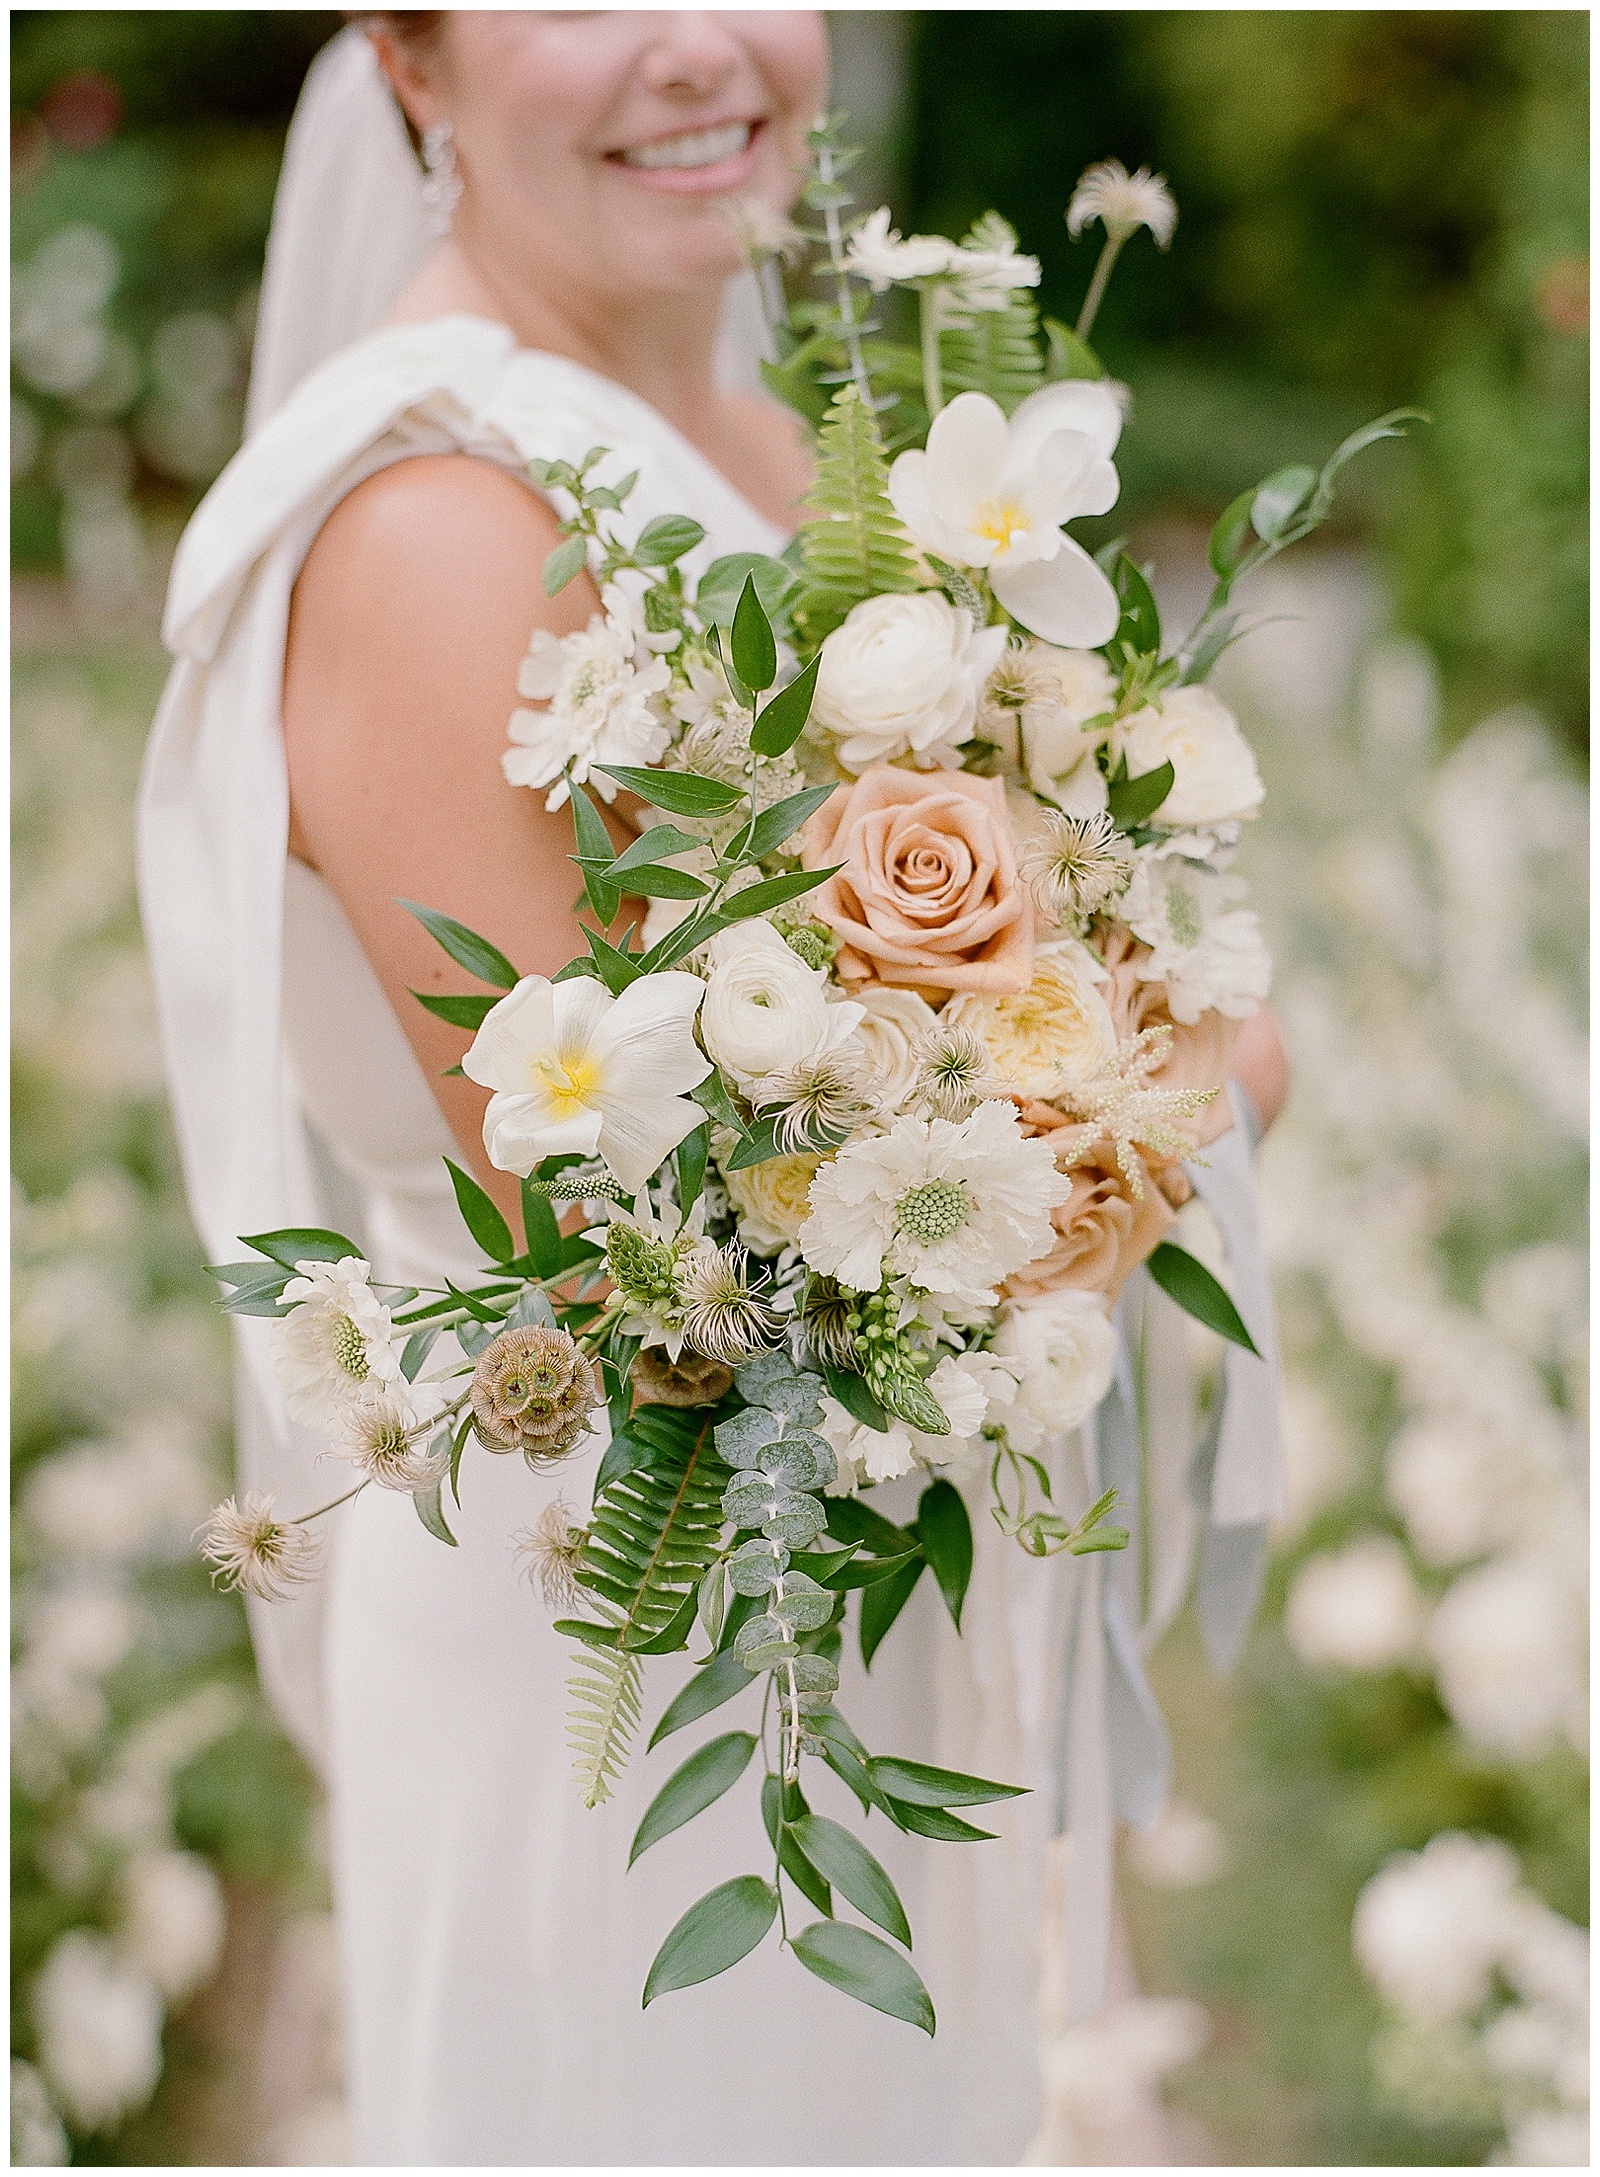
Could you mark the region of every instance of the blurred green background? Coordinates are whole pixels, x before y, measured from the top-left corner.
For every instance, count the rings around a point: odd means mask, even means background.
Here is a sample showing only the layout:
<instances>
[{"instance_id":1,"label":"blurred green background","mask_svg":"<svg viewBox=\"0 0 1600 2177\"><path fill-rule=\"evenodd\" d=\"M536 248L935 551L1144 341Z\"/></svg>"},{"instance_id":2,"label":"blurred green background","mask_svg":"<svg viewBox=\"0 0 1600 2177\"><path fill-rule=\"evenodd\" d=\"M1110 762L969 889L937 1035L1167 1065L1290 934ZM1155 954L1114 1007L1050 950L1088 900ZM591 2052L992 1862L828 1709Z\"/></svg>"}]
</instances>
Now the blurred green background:
<instances>
[{"instance_id":1,"label":"blurred green background","mask_svg":"<svg viewBox=\"0 0 1600 2177\"><path fill-rule=\"evenodd\" d=\"M1206 522L1243 486L1391 405L1424 407L1432 427L1358 465L1333 539L1253 601L1286 621L1235 652L1224 687L1261 747L1271 800L1252 850L1298 1087L1267 1164L1288 1347L1297 1512L1283 1535L1265 1622L1234 1682L1219 1693L1182 1629L1157 1661L1179 1734L1181 1814L1129 1860L1129 1928L1146 1988L1203 2005L1206 2048L1186 2058L1181 2002L1163 2068L1185 2158L1289 2164L1559 2160L1573 2138L1571 2085L1554 2084L1565 2013L1502 1961L1469 2012L1420 2023L1351 1952L1355 1898L1389 1857L1451 1829L1510 1843L1528 1896L1584 1920L1586 1776L1564 1687L1581 1611L1558 1534L1572 1531L1582 1386L1581 779L1586 726L1587 18L1579 12L857 12L836 19L840 84L901 226L957 232L992 203L1044 262L1044 307L1074 317L1094 256L1061 222L1077 173L1107 154L1166 174L1182 210L1168 257L1141 235L1123 256L1095 340L1136 398L1119 513L1184 590ZM340 2159L315 1796L255 1691L240 1612L206 1588L186 1535L227 1474L227 1353L178 1194L131 896L131 787L163 666L155 635L165 563L187 513L236 445L273 180L293 99L330 12L37 10L12 16L16 1421L13 1455L19 1702L15 1765L13 2160L156 2163ZM1480 1528L1442 1539L1426 1479L1458 1508L1484 1464L1496 1476ZM1052 2159L1103 2160L1066 2087ZM1524 1671L1495 1712L1477 1657L1485 1644ZM1546 1634L1514 1602L1519 1575L1556 1600Z\"/></svg>"}]
</instances>

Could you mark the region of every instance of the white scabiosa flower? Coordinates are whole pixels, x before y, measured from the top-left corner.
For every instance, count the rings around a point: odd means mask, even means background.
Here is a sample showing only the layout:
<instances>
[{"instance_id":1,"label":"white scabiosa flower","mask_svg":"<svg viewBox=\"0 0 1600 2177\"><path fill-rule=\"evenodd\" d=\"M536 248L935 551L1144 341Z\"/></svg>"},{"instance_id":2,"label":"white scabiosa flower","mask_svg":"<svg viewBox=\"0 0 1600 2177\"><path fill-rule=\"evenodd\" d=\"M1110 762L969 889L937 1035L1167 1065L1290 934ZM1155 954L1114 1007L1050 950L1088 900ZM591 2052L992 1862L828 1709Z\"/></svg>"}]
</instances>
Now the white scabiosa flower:
<instances>
[{"instance_id":1,"label":"white scabiosa flower","mask_svg":"<svg viewBox=\"0 0 1600 2177\"><path fill-rule=\"evenodd\" d=\"M1153 820L1170 829L1208 827L1255 817L1266 795L1253 754L1232 713L1207 687L1180 685L1121 722L1113 741L1114 750L1126 759L1129 775L1136 778L1171 762L1175 781Z\"/></svg>"},{"instance_id":2,"label":"white scabiosa flower","mask_svg":"<svg viewBox=\"0 0 1600 2177\"><path fill-rule=\"evenodd\" d=\"M949 281L956 307L969 311L1004 309L1017 289L1038 287L1041 276L1040 260L1018 251L1016 232L1000 215L990 212L979 221L965 242L956 247L949 270Z\"/></svg>"},{"instance_id":3,"label":"white scabiosa flower","mask_svg":"<svg viewBox=\"0 0 1600 2177\"><path fill-rule=\"evenodd\" d=\"M316 1576L320 1569L321 1538L303 1523L273 1519L275 1496L249 1493L241 1502L232 1496L217 1508L201 1530L200 1553L213 1567L213 1578L224 1591L241 1591L266 1601L289 1600L299 1586Z\"/></svg>"},{"instance_id":4,"label":"white scabiosa flower","mask_svg":"<svg viewBox=\"0 0 1600 2177\"><path fill-rule=\"evenodd\" d=\"M1178 206L1164 178L1141 166L1133 175L1115 158L1094 163L1081 175L1065 216L1070 234L1075 238L1096 219L1102 223L1110 240L1119 244L1129 239L1142 226L1148 227L1159 247L1168 249L1177 223Z\"/></svg>"},{"instance_id":5,"label":"white scabiosa flower","mask_svg":"<svg viewBox=\"0 0 1600 2177\"><path fill-rule=\"evenodd\" d=\"M767 1102L767 1082L804 1062L814 1064L847 1043L863 1013L852 1001L829 1003L827 977L807 965L770 923L753 918L719 934L706 949L707 973L700 1023L706 1049L745 1095Z\"/></svg>"},{"instance_id":6,"label":"white scabiosa flower","mask_svg":"<svg viewBox=\"0 0 1600 2177\"><path fill-rule=\"evenodd\" d=\"M1047 386L1023 401L1010 419L987 394L962 392L935 417L924 450L902 452L892 465L887 489L898 516L919 543L953 564L986 570L996 598L1023 627L1055 644L1092 649L1110 640L1120 620L1120 606L1113 586L1088 553L1063 533L1063 522L1110 510L1120 486L1111 457L1121 432L1121 410L1112 392L1098 381L1074 380Z\"/></svg>"},{"instance_id":7,"label":"white scabiosa flower","mask_svg":"<svg viewBox=\"0 0 1600 2177\"><path fill-rule=\"evenodd\" d=\"M1143 851L1118 909L1119 916L1152 951L1140 980L1163 982L1173 1021L1190 1026L1208 1009L1239 1020L1255 1014L1271 987L1271 961L1256 913L1239 905L1249 889L1244 882L1159 847Z\"/></svg>"},{"instance_id":8,"label":"white scabiosa flower","mask_svg":"<svg viewBox=\"0 0 1600 2177\"><path fill-rule=\"evenodd\" d=\"M975 628L972 615L936 592L878 595L858 604L823 643L811 719L833 737L836 758L852 774L908 754L919 768L959 768L958 745L971 735L982 689L1006 647L1004 627Z\"/></svg>"},{"instance_id":9,"label":"white scabiosa flower","mask_svg":"<svg viewBox=\"0 0 1600 2177\"><path fill-rule=\"evenodd\" d=\"M886 1272L921 1288L981 1305L994 1302L997 1282L1049 1250L1054 1237L1048 1213L1071 1193L1071 1180L1059 1172L1048 1142L1023 1138L1012 1105L987 1101L962 1123L900 1118L881 1136L849 1144L820 1169L811 1187L812 1213L800 1235L800 1249L812 1268L860 1292L876 1291Z\"/></svg>"},{"instance_id":10,"label":"white scabiosa flower","mask_svg":"<svg viewBox=\"0 0 1600 2177\"><path fill-rule=\"evenodd\" d=\"M568 1152L601 1156L629 1194L637 1193L675 1147L702 1121L704 1114L685 1094L712 1070L694 1038L693 1023L706 987L696 976L675 972L641 976L617 997L591 976L554 983L541 976L524 977L486 1016L461 1066L469 1078L492 1091L483 1126L485 1149L495 1168L527 1177L546 1155Z\"/></svg>"},{"instance_id":11,"label":"white scabiosa flower","mask_svg":"<svg viewBox=\"0 0 1600 2177\"><path fill-rule=\"evenodd\" d=\"M870 213L852 233L846 251L846 267L880 293L892 284L930 279L951 271L959 254L957 245L942 236L913 236L905 239L892 227L890 210L885 205Z\"/></svg>"},{"instance_id":12,"label":"white scabiosa flower","mask_svg":"<svg viewBox=\"0 0 1600 2177\"><path fill-rule=\"evenodd\" d=\"M518 673L518 693L547 707L514 711L508 729L513 746L501 760L510 784L550 789L546 809L556 810L568 800L570 783L589 784L594 767L602 765L649 766L661 757L670 738L661 700L672 679L669 667L651 652L629 599L613 584L603 592L604 614L594 616L585 630L559 638L543 628L536 632ZM612 800L618 788L602 775L592 780L603 799Z\"/></svg>"},{"instance_id":13,"label":"white scabiosa flower","mask_svg":"<svg viewBox=\"0 0 1600 2177\"><path fill-rule=\"evenodd\" d=\"M308 1427L334 1432L351 1410L387 1399L406 1406L410 1394L400 1366L401 1347L394 1334L390 1312L372 1289L370 1266L353 1255L334 1263L303 1261L284 1289L282 1301L293 1309L276 1328L274 1356L291 1419Z\"/></svg>"},{"instance_id":14,"label":"white scabiosa flower","mask_svg":"<svg viewBox=\"0 0 1600 2177\"><path fill-rule=\"evenodd\" d=\"M1055 1437L1078 1426L1099 1403L1110 1386L1115 1364L1117 1341L1101 1294L1065 1288L1032 1300L1008 1302L1000 1316L992 1350L1011 1365L1019 1381L1017 1404L1042 1437ZM1007 1427L1014 1449L1029 1449L1014 1427Z\"/></svg>"}]
</instances>

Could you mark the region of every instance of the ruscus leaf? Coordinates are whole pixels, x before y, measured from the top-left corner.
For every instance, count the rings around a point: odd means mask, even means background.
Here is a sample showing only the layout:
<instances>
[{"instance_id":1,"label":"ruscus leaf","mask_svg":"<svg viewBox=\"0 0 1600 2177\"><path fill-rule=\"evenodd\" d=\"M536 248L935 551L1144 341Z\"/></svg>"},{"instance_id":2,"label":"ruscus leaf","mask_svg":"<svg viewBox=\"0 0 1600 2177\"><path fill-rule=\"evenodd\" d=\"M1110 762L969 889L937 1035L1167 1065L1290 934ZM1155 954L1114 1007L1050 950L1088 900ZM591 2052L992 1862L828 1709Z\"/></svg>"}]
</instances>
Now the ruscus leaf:
<instances>
[{"instance_id":1,"label":"ruscus leaf","mask_svg":"<svg viewBox=\"0 0 1600 2177\"><path fill-rule=\"evenodd\" d=\"M240 1235L241 1243L254 1248L287 1270L293 1271L301 1261L338 1261L353 1257L360 1259L361 1249L342 1235L322 1228L285 1228L259 1235Z\"/></svg>"},{"instance_id":2,"label":"ruscus leaf","mask_svg":"<svg viewBox=\"0 0 1600 2177\"><path fill-rule=\"evenodd\" d=\"M772 627L755 587L753 577L747 576L733 617L730 644L734 669L747 688L758 695L772 685L777 673L777 649Z\"/></svg>"},{"instance_id":3,"label":"ruscus leaf","mask_svg":"<svg viewBox=\"0 0 1600 2177\"><path fill-rule=\"evenodd\" d=\"M653 806L673 814L699 816L724 814L738 806L743 797L737 789L694 773L623 766L600 767L606 775Z\"/></svg>"},{"instance_id":4,"label":"ruscus leaf","mask_svg":"<svg viewBox=\"0 0 1600 2177\"><path fill-rule=\"evenodd\" d=\"M691 1906L667 1935L649 1971L642 1996L644 2008L662 1994L705 1981L733 1967L762 1941L777 1914L777 1891L760 1877L740 1876L718 1886Z\"/></svg>"},{"instance_id":5,"label":"ruscus leaf","mask_svg":"<svg viewBox=\"0 0 1600 2177\"><path fill-rule=\"evenodd\" d=\"M757 1743L753 1733L730 1732L708 1742L691 1755L662 1787L645 1812L632 1841L628 1865L632 1865L649 1847L690 1820L730 1789L747 1766Z\"/></svg>"},{"instance_id":6,"label":"ruscus leaf","mask_svg":"<svg viewBox=\"0 0 1600 2177\"><path fill-rule=\"evenodd\" d=\"M797 677L775 695L756 718L749 737L749 744L754 754L773 758L786 752L800 736L809 717L821 661L820 651Z\"/></svg>"},{"instance_id":7,"label":"ruscus leaf","mask_svg":"<svg viewBox=\"0 0 1600 2177\"><path fill-rule=\"evenodd\" d=\"M791 1944L796 1956L815 1976L864 2004L909 2023L932 2036L935 2030L935 2010L921 1979L905 1959L876 1936L845 1922L821 1921L803 1931Z\"/></svg>"},{"instance_id":8,"label":"ruscus leaf","mask_svg":"<svg viewBox=\"0 0 1600 2177\"><path fill-rule=\"evenodd\" d=\"M1177 1304L1205 1326L1260 1358L1259 1352L1231 1297L1222 1285L1196 1257L1171 1242L1161 1242L1147 1260L1146 1267L1155 1283Z\"/></svg>"},{"instance_id":9,"label":"ruscus leaf","mask_svg":"<svg viewBox=\"0 0 1600 2177\"><path fill-rule=\"evenodd\" d=\"M491 943L452 918L410 900L398 899L396 903L417 918L454 961L482 981L503 990L511 990L519 979L518 972L504 955Z\"/></svg>"},{"instance_id":10,"label":"ruscus leaf","mask_svg":"<svg viewBox=\"0 0 1600 2177\"><path fill-rule=\"evenodd\" d=\"M1027 1789L889 1756L876 1756L867 1761L868 1772L883 1791L897 1800L914 1805L941 1808L981 1804L1026 1794Z\"/></svg>"},{"instance_id":11,"label":"ruscus leaf","mask_svg":"<svg viewBox=\"0 0 1600 2177\"><path fill-rule=\"evenodd\" d=\"M973 1539L969 1516L961 1493L947 1480L937 1479L924 1492L919 1503L916 1531L956 1629L960 1630L962 1608L973 1565Z\"/></svg>"},{"instance_id":12,"label":"ruscus leaf","mask_svg":"<svg viewBox=\"0 0 1600 2177\"><path fill-rule=\"evenodd\" d=\"M450 1159L446 1158L461 1215L473 1238L490 1258L499 1263L511 1262L517 1252L511 1231L499 1209L478 1182Z\"/></svg>"},{"instance_id":13,"label":"ruscus leaf","mask_svg":"<svg viewBox=\"0 0 1600 2177\"><path fill-rule=\"evenodd\" d=\"M793 1825L796 1839L807 1858L856 1909L910 1949L912 1942L911 1930L894 1885L876 1858L846 1827L828 1817L808 1814Z\"/></svg>"},{"instance_id":14,"label":"ruscus leaf","mask_svg":"<svg viewBox=\"0 0 1600 2177\"><path fill-rule=\"evenodd\" d=\"M651 1749L663 1739L721 1706L756 1683L733 1653L725 1650L696 1671L665 1710L649 1741Z\"/></svg>"}]
</instances>

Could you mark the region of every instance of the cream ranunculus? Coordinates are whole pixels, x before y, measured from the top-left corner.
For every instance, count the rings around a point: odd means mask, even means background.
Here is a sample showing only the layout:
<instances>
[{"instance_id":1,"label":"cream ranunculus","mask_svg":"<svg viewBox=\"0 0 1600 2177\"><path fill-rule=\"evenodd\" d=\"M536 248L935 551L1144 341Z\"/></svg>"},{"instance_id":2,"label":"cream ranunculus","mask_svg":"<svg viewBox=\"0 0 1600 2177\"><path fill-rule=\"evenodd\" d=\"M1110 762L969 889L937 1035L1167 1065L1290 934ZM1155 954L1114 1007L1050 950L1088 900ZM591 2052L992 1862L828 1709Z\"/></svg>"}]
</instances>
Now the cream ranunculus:
<instances>
[{"instance_id":1,"label":"cream ranunculus","mask_svg":"<svg viewBox=\"0 0 1600 2177\"><path fill-rule=\"evenodd\" d=\"M812 721L834 737L839 761L852 774L908 753L920 768L959 767L957 745L970 736L982 686L998 661L1008 639L1002 627L975 629L972 616L935 592L878 595L857 605L824 642L812 711Z\"/></svg>"},{"instance_id":2,"label":"cream ranunculus","mask_svg":"<svg viewBox=\"0 0 1600 2177\"><path fill-rule=\"evenodd\" d=\"M753 918L719 934L707 949L707 986L699 1024L706 1049L746 1096L759 1096L768 1078L804 1061L815 1061L849 1040L862 1016L861 1007L849 1002L829 1003L825 976L806 965L770 924Z\"/></svg>"},{"instance_id":3,"label":"cream ranunculus","mask_svg":"<svg viewBox=\"0 0 1600 2177\"><path fill-rule=\"evenodd\" d=\"M773 1256L792 1243L810 1214L809 1187L822 1160L819 1155L811 1153L772 1157L759 1164L725 1174L725 1183L738 1220L739 1237L753 1254Z\"/></svg>"},{"instance_id":4,"label":"cream ranunculus","mask_svg":"<svg viewBox=\"0 0 1600 2177\"><path fill-rule=\"evenodd\" d=\"M1116 1054L1116 1035L1102 987L1106 973L1086 947L1075 940L1065 940L1035 949L1033 980L1024 992L994 998L971 993L957 995L945 1007L940 1019L975 1032L988 1049L996 1077L1007 1092L1037 1098L1048 1097L1058 1086L1093 1076Z\"/></svg>"},{"instance_id":5,"label":"cream ranunculus","mask_svg":"<svg viewBox=\"0 0 1600 2177\"><path fill-rule=\"evenodd\" d=\"M857 1047L862 1051L870 1074L869 1086L886 1117L900 1114L915 1084L918 1070L917 1045L937 1024L937 1015L922 997L910 990L870 983L861 986L858 1000L866 1013L856 1032Z\"/></svg>"},{"instance_id":6,"label":"cream ranunculus","mask_svg":"<svg viewBox=\"0 0 1600 2177\"><path fill-rule=\"evenodd\" d=\"M1172 762L1175 782L1154 818L1160 825L1176 829L1219 824L1256 816L1265 791L1250 747L1231 712L1208 688L1181 685L1124 721L1115 739L1118 752L1126 757L1129 774L1136 777Z\"/></svg>"},{"instance_id":7,"label":"cream ranunculus","mask_svg":"<svg viewBox=\"0 0 1600 2177\"><path fill-rule=\"evenodd\" d=\"M1117 1340L1102 1297L1096 1292L1064 1289L1034 1299L1008 1302L1001 1312L993 1344L994 1352L1011 1363L1019 1376L1018 1402L1049 1439L1080 1424L1109 1389L1115 1364Z\"/></svg>"},{"instance_id":8,"label":"cream ranunculus","mask_svg":"<svg viewBox=\"0 0 1600 2177\"><path fill-rule=\"evenodd\" d=\"M1088 814L1106 806L1106 784L1095 762L1095 752L1109 729L1086 730L1089 721L1111 711L1117 682L1102 658L1093 651L1063 648L1032 640L1010 647L991 674L976 727L984 738L996 743L1036 791L1076 814Z\"/></svg>"}]
</instances>

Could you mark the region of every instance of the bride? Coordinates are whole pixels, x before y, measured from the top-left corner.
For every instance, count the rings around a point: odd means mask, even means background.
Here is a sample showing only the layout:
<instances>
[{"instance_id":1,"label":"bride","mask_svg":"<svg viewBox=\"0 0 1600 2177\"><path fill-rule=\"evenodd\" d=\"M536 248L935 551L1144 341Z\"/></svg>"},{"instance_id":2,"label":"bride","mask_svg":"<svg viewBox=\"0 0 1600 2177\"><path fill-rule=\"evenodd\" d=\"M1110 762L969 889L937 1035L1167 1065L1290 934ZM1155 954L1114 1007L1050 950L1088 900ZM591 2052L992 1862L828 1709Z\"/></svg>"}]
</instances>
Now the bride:
<instances>
[{"instance_id":1,"label":"bride","mask_svg":"<svg viewBox=\"0 0 1600 2177\"><path fill-rule=\"evenodd\" d=\"M577 948L567 821L504 782L500 762L520 661L536 628L570 632L598 606L585 581L547 600L540 571L559 531L527 465L607 447L640 475L629 518L687 511L708 531L699 556L782 549L807 483L807 458L787 413L718 377L734 348L724 290L741 262L731 202L787 210L828 69L822 17L808 13L449 11L364 16L320 57L295 120L273 223L246 446L195 516L176 561L164 633L178 660L152 739L140 804L141 892L190 1199L211 1260L234 1259L242 1233L327 1223L357 1235L379 1279L405 1284L473 1274L442 1159L453 1153L512 1208L481 1147L482 1093L452 1070L467 1040L414 1003L453 972L399 901L420 900L489 935L525 972L554 972ZM818 1986L773 1949L642 2014L638 1996L654 1947L693 1896L759 1856L748 1808L725 1801L625 1874L627 1839L666 1772L638 1752L611 1805L588 1814L569 1785L564 1737L566 1654L517 1571L513 1540L561 1490L513 1461L479 1462L450 1551L424 1532L404 1497L372 1489L335 1516L326 1579L291 1604L251 1609L264 1683L327 1786L357 2160L378 2165L1015 2163L1039 2121L1042 1870L1065 1808L1077 1882L1105 1920L1112 1821L1130 1809L1109 1780L1115 1664L1064 1710L1065 1658L1101 1614L1100 1560L1032 1562L988 1532L961 1641L924 1583L870 1681L846 1660L845 1703L873 1745L1032 1785L1000 1818L997 1842L963 1853L874 1838L919 1932L918 1964L940 2010L937 2042ZM341 1493L314 1440L288 1422L260 1323L239 1324L240 1478L296 1514ZM1264 1016L1239 1063L1265 1116L1281 1097L1281 1059ZM1104 1993L1091 1910L1082 1952L1064 1967L1081 2017Z\"/></svg>"}]
</instances>

